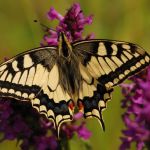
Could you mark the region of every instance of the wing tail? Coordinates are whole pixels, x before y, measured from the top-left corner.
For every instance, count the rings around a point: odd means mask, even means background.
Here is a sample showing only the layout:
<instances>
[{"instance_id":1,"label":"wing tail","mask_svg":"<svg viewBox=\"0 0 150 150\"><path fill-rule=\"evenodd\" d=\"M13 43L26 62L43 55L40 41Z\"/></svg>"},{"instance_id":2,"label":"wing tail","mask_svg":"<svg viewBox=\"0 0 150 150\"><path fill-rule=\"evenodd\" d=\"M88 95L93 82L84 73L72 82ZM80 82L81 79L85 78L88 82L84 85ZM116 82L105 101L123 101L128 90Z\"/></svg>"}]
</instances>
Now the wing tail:
<instances>
[{"instance_id":1,"label":"wing tail","mask_svg":"<svg viewBox=\"0 0 150 150\"><path fill-rule=\"evenodd\" d=\"M97 90L95 91L94 92L92 97L88 97L88 96L83 97L83 99L79 99L77 105L78 103L78 107L80 111L84 113L84 117L86 118L90 118L93 117L97 119L98 119L98 120L101 125L103 129L104 130L105 130L105 126L102 115L102 111L106 108L107 104L107 101L111 99L112 95L111 94L113 91L112 87L111 89L107 89L103 86L99 84L97 86Z\"/></svg>"}]
</instances>

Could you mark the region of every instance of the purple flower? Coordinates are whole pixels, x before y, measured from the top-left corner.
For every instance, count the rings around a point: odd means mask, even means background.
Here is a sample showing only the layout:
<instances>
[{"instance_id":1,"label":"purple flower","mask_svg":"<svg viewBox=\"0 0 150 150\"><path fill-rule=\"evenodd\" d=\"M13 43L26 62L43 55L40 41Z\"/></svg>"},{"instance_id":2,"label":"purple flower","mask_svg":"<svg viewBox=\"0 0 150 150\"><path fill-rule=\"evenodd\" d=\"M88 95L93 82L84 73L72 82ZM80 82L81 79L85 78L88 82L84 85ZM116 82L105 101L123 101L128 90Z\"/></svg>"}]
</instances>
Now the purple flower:
<instances>
[{"instance_id":1,"label":"purple flower","mask_svg":"<svg viewBox=\"0 0 150 150\"><path fill-rule=\"evenodd\" d=\"M52 150L56 150L58 145L55 137L51 136L47 137L49 136L38 136L36 137L35 138L35 142L37 143L36 148L36 150L44 150L48 149Z\"/></svg>"},{"instance_id":2,"label":"purple flower","mask_svg":"<svg viewBox=\"0 0 150 150\"><path fill-rule=\"evenodd\" d=\"M137 147L137 150L141 150L145 147L150 144L150 96L149 92L150 86L150 66L147 70L131 78L131 79L133 82L134 83L127 84L123 84L121 85L123 93L123 94L125 97L125 98L122 102L122 107L127 110L126 111L123 115L122 117L126 127L126 129L122 131L124 135L124 137L121 137L122 143L121 147L120 145L120 150L125 150L130 148L131 144L131 143L135 142Z\"/></svg>"},{"instance_id":3,"label":"purple flower","mask_svg":"<svg viewBox=\"0 0 150 150\"><path fill-rule=\"evenodd\" d=\"M62 128L64 132L64 133L68 138L72 138L75 133L78 133L76 134L80 137L79 138L85 139L83 140L88 140L92 135L92 133L85 127L85 123L83 122L79 125L66 125L62 127L64 128Z\"/></svg>"},{"instance_id":4,"label":"purple flower","mask_svg":"<svg viewBox=\"0 0 150 150\"><path fill-rule=\"evenodd\" d=\"M79 137L79 138L83 138L85 140L89 139L91 136L92 135L90 131L85 127L85 123L83 123L79 126L77 126L76 130Z\"/></svg>"},{"instance_id":5,"label":"purple flower","mask_svg":"<svg viewBox=\"0 0 150 150\"><path fill-rule=\"evenodd\" d=\"M53 123L46 118L42 116L34 109L32 107L30 103L7 98L0 98L0 132L3 133L3 137L0 139L1 141L6 140L12 140L16 139L21 142L20 148L23 150L28 150L33 149L40 150L44 150L48 149L53 150L60 149L60 145L62 146L62 149L66 149L69 140L76 134L82 139L87 140L91 137L91 132L85 127L85 123L83 122L76 124L77 120L82 117L83 114L79 113L75 114L74 119L71 123L67 123L63 124L60 135L62 143L59 143L56 136L56 132L53 126ZM83 31L85 24L92 24L92 16L86 17L83 14L79 4L74 4L67 12L65 16L63 16L57 12L54 8L51 8L47 15L49 20L51 21L55 19L59 20L59 23L55 31L51 29L48 30L48 33L45 34L43 38L42 45L56 46L58 39L58 35L60 31L64 31L71 43L77 40L85 39L82 36ZM93 34L86 36L85 38L92 38Z\"/></svg>"},{"instance_id":6,"label":"purple flower","mask_svg":"<svg viewBox=\"0 0 150 150\"><path fill-rule=\"evenodd\" d=\"M87 24L91 24L92 22L92 15L85 17L81 9L79 4L75 3L67 12L64 17L60 14L53 8L50 8L50 11L48 13L48 18L50 21L53 20L57 19L59 22L59 23L55 30L57 31L54 31L51 29L50 28L47 34L46 33L43 40L41 44L45 46L46 45L51 45L49 46L55 45L53 46L57 45L58 40L58 33L61 31L65 32L66 35L70 41L71 42L75 42L73 41L79 40L91 38L95 37L94 36L93 34L88 35L87 37L83 38L82 34L84 29L84 26Z\"/></svg>"},{"instance_id":7,"label":"purple flower","mask_svg":"<svg viewBox=\"0 0 150 150\"><path fill-rule=\"evenodd\" d=\"M79 112L77 113L73 116L74 121L75 120L77 120L83 117L83 113Z\"/></svg>"},{"instance_id":8,"label":"purple flower","mask_svg":"<svg viewBox=\"0 0 150 150\"><path fill-rule=\"evenodd\" d=\"M51 9L50 7L50 10L47 15L48 17L48 19L53 20L55 19L62 20L65 18L52 7Z\"/></svg>"}]
</instances>

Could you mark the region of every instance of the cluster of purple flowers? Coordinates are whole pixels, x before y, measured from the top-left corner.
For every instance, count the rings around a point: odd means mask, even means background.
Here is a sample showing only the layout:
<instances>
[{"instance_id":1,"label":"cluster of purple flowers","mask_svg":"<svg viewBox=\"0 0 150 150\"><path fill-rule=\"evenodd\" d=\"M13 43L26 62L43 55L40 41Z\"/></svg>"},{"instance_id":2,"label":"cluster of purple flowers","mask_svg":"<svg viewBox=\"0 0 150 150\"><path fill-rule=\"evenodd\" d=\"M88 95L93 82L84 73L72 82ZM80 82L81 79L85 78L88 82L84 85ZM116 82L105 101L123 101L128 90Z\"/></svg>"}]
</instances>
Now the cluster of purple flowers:
<instances>
[{"instance_id":1,"label":"cluster of purple flowers","mask_svg":"<svg viewBox=\"0 0 150 150\"><path fill-rule=\"evenodd\" d=\"M32 108L31 104L26 102L21 102L13 100L7 99L8 100L1 99L0 102L0 132L3 133L3 137L0 139L1 141L6 140L12 140L16 139L19 140L17 141L22 140L22 142L20 146L22 150L28 150L32 147L37 150L47 150L45 149L55 150L58 148L59 144L55 132L56 132L53 126L52 122L41 116L40 116L38 112ZM62 130L61 134L63 135L60 137L66 140L72 139L74 134L77 133L78 137L83 139L86 140L90 138L91 134L91 133L85 126L85 122L81 122L80 126L75 124L78 119L82 117L80 113L76 113L74 117L74 121L70 124L65 124L62 126Z\"/></svg>"},{"instance_id":2,"label":"cluster of purple flowers","mask_svg":"<svg viewBox=\"0 0 150 150\"><path fill-rule=\"evenodd\" d=\"M42 45L57 45L58 39L58 33L61 31L65 32L65 34L70 41L70 42L74 42L78 40L93 38L94 36L95 35L91 34L83 38L83 35L82 35L84 28L84 26L92 23L92 15L85 17L81 9L79 4L75 3L68 11L65 16L63 16L57 12L54 8L51 8L47 15L48 15L49 20L55 20L55 19L59 21L59 23L55 30L51 29L48 30L47 35L46 33L42 42Z\"/></svg>"},{"instance_id":3,"label":"cluster of purple flowers","mask_svg":"<svg viewBox=\"0 0 150 150\"><path fill-rule=\"evenodd\" d=\"M135 76L131 78L132 83L127 84L123 84L121 85L123 93L123 94L125 97L125 98L122 102L122 107L127 110L126 111L123 115L123 120L125 124L126 128L126 129L122 131L124 135L122 138L121 136L122 144L120 147L120 150L125 150L131 148L131 143L135 142L136 144L137 150L141 150L146 147L146 148L150 149L150 90L150 67L146 70Z\"/></svg>"},{"instance_id":4,"label":"cluster of purple flowers","mask_svg":"<svg viewBox=\"0 0 150 150\"><path fill-rule=\"evenodd\" d=\"M81 122L81 123L77 125L76 122L82 115L79 113L75 114L73 122L62 125L60 136L62 139L63 144L57 139L53 125L47 118L41 116L37 111L33 109L30 103L19 101L13 99L7 98L0 98L0 131L3 136L0 140L2 141L6 140L12 140L17 139L18 141L22 141L20 146L22 150L36 149L37 150L53 150L60 149L61 144L66 150L67 144L69 139L72 139L74 134L76 133L80 139L86 140L91 137L91 133L85 126L85 122ZM57 41L58 35L60 31L64 31L67 35L71 42L82 39L82 35L83 29L85 24L91 24L92 20L92 16L86 17L83 14L79 5L80 4L74 4L68 11L64 17L60 14L52 7L48 13L48 17L51 21L55 19L59 20L59 24L56 28L56 31L49 29L47 33L44 36L42 43L42 45L57 45ZM89 35L87 38L91 37L93 35Z\"/></svg>"}]
</instances>

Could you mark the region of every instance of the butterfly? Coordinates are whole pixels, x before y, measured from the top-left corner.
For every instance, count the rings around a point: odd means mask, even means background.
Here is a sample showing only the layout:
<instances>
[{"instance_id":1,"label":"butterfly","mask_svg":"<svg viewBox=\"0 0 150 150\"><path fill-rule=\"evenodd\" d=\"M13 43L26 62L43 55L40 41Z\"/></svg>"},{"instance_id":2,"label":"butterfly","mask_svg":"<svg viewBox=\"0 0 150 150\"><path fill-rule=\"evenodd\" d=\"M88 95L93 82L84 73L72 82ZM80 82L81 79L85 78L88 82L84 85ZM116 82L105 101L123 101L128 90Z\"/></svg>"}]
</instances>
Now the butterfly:
<instances>
[{"instance_id":1,"label":"butterfly","mask_svg":"<svg viewBox=\"0 0 150 150\"><path fill-rule=\"evenodd\" d=\"M102 111L106 106L107 101L111 99L113 90L114 87L122 82L129 77L140 71L150 64L150 57L148 53L143 50L143 48L131 43L121 41L109 40L94 39L79 41L72 43L70 43L64 32L61 32L58 39L58 46L49 46L37 48L24 52L14 57L0 65L0 97L8 97L23 101L29 101L32 105L40 114L44 114L48 119L53 121L58 134L61 124L67 121L71 121L73 118L73 112L76 105L80 111L83 112L85 118L94 117L98 119L104 129L105 128L102 115Z\"/></svg>"}]
</instances>

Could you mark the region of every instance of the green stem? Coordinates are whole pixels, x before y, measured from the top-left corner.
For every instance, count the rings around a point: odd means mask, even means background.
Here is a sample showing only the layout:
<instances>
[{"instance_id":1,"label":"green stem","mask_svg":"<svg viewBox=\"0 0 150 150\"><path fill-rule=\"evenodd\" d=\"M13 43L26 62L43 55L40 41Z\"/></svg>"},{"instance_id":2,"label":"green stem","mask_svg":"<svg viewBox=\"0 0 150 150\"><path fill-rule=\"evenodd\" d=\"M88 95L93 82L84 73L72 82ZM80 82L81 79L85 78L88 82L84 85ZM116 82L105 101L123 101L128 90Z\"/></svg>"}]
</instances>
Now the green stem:
<instances>
[{"instance_id":1,"label":"green stem","mask_svg":"<svg viewBox=\"0 0 150 150\"><path fill-rule=\"evenodd\" d=\"M145 144L147 149L148 150L150 150L150 142L146 142Z\"/></svg>"},{"instance_id":2,"label":"green stem","mask_svg":"<svg viewBox=\"0 0 150 150\"><path fill-rule=\"evenodd\" d=\"M58 150L70 150L68 139L65 137L63 138L57 142L60 144L58 146Z\"/></svg>"}]
</instances>

